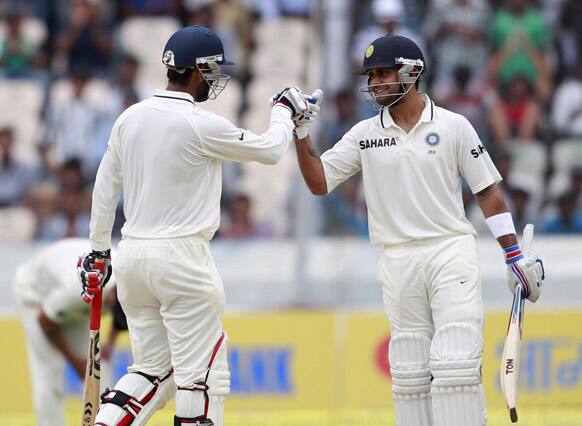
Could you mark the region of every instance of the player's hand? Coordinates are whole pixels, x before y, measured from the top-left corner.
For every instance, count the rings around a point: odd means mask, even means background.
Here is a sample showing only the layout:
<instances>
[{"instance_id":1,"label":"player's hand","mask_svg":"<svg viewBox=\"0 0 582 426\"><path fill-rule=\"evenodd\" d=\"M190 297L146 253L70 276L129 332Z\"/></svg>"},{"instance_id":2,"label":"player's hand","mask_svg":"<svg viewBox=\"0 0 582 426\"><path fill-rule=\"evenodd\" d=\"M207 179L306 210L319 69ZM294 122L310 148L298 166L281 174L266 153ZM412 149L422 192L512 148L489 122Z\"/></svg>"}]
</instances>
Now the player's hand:
<instances>
[{"instance_id":1,"label":"player's hand","mask_svg":"<svg viewBox=\"0 0 582 426\"><path fill-rule=\"evenodd\" d=\"M540 295L541 287L545 278L545 273L542 260L535 256L530 256L526 258L522 257L507 264L507 273L508 285L511 292L514 293L517 285L521 286L525 297L532 302L536 302Z\"/></svg>"},{"instance_id":2,"label":"player's hand","mask_svg":"<svg viewBox=\"0 0 582 426\"><path fill-rule=\"evenodd\" d=\"M110 279L112 272L110 250L102 251L93 251L78 258L77 269L78 275L82 288L82 298L86 303L90 303L95 294L99 294Z\"/></svg>"},{"instance_id":3,"label":"player's hand","mask_svg":"<svg viewBox=\"0 0 582 426\"><path fill-rule=\"evenodd\" d=\"M323 93L321 89L317 89L310 95L303 95L307 102L308 109L296 119L293 120L296 126L295 131L297 139L304 139L308 134L308 126L315 121L317 117L320 110L320 106L322 101Z\"/></svg>"},{"instance_id":4,"label":"player's hand","mask_svg":"<svg viewBox=\"0 0 582 426\"><path fill-rule=\"evenodd\" d=\"M298 88L293 86L294 87L288 87L271 97L270 102L271 106L275 106L279 105L284 107L291 111L291 119L298 119L300 115L306 112L308 108L307 100L303 94Z\"/></svg>"}]
</instances>

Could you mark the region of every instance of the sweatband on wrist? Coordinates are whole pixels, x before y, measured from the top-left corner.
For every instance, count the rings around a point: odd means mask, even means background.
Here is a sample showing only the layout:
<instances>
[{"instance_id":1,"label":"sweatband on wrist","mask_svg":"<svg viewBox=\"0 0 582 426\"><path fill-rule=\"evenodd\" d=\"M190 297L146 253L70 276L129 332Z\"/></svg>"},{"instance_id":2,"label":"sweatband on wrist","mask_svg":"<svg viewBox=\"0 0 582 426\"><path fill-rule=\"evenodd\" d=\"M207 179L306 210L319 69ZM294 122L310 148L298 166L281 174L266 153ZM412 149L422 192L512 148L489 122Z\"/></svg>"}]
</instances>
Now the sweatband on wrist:
<instances>
[{"instance_id":1,"label":"sweatband on wrist","mask_svg":"<svg viewBox=\"0 0 582 426\"><path fill-rule=\"evenodd\" d=\"M308 136L308 129L306 125L302 125L295 128L295 134L298 140L304 139L304 138Z\"/></svg>"},{"instance_id":2,"label":"sweatband on wrist","mask_svg":"<svg viewBox=\"0 0 582 426\"><path fill-rule=\"evenodd\" d=\"M516 233L511 214L512 213L506 212L491 216L485 219L485 222L490 230L492 234L496 239L503 235L516 234Z\"/></svg>"},{"instance_id":3,"label":"sweatband on wrist","mask_svg":"<svg viewBox=\"0 0 582 426\"><path fill-rule=\"evenodd\" d=\"M512 264L523 258L523 255L521 250L519 244L517 244L512 246L504 248L506 265L507 264Z\"/></svg>"}]
</instances>

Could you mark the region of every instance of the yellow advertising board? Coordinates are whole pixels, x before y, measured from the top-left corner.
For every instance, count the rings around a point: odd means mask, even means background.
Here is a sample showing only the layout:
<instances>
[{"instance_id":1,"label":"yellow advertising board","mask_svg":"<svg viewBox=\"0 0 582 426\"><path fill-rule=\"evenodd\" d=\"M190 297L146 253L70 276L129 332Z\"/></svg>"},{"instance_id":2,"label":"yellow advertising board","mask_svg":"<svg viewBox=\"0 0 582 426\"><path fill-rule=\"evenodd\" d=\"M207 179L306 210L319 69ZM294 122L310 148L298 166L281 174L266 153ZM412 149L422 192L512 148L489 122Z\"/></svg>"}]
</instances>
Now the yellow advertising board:
<instances>
[{"instance_id":1,"label":"yellow advertising board","mask_svg":"<svg viewBox=\"0 0 582 426\"><path fill-rule=\"evenodd\" d=\"M389 325L385 313L379 312L328 311L292 311L286 312L229 314L223 323L229 335L229 361L232 378L232 392L227 401L228 409L310 410L371 409L392 407L388 358ZM582 406L582 311L526 311L522 350L520 406L576 408ZM32 406L24 334L17 319L0 319L0 336L10 345L0 353L0 379L5 390L0 399L0 413L31 412ZM485 317L485 342L483 376L489 408L504 408L497 379L502 345L507 325L507 312L490 312ZM114 377L119 377L131 361L128 338L122 336L113 358ZM78 403L81 393L81 383L72 370L68 369L64 387L72 405Z\"/></svg>"}]
</instances>

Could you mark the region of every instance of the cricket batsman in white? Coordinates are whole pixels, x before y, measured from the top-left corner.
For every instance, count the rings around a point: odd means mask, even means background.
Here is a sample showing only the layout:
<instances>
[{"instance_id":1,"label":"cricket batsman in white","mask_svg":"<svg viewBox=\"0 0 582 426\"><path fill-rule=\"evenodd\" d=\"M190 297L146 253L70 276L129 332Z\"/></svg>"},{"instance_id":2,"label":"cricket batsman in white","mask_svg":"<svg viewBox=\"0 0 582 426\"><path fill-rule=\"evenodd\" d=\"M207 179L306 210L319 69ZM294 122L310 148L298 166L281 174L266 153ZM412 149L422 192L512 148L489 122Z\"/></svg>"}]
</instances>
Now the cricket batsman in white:
<instances>
[{"instance_id":1,"label":"cricket batsman in white","mask_svg":"<svg viewBox=\"0 0 582 426\"><path fill-rule=\"evenodd\" d=\"M65 426L65 399L64 388L66 363L70 363L79 377L84 379L87 356L87 348L89 324L89 306L79 298L79 286L76 265L79 253L89 250L90 244L88 239L78 238L69 238L50 244L29 260L18 267L16 271L14 286L14 294L21 320L26 336L29 366L37 424L41 426ZM110 369L102 362L101 367L102 384L109 383ZM114 281L108 287L112 290Z\"/></svg>"},{"instance_id":2,"label":"cricket batsman in white","mask_svg":"<svg viewBox=\"0 0 582 426\"><path fill-rule=\"evenodd\" d=\"M95 424L101 426L142 425L175 394L175 410L174 425L223 425L224 398L230 391L230 381L226 352L227 336L222 327L225 296L222 283L207 244L219 226L219 203L221 195L221 164L223 160L275 164L280 160L292 139L294 127L303 127L317 115L318 105L306 102L306 97L296 88L287 88L274 97L268 131L260 135L238 127L221 117L202 108L201 103L218 96L225 87L229 77L220 71L223 65L228 65L221 41L213 31L201 26L181 28L168 39L161 59L167 69L168 83L166 90L159 90L150 98L132 106L120 115L113 127L107 149L98 170L93 195L90 238L93 251L84 257L80 273L81 278L96 270L95 261L100 258L108 261L115 210L121 192L123 192L125 218L116 266L119 299L127 318L133 358L133 364L113 388L104 393ZM82 282L88 297L95 291L88 282Z\"/></svg>"},{"instance_id":3,"label":"cricket batsman in white","mask_svg":"<svg viewBox=\"0 0 582 426\"><path fill-rule=\"evenodd\" d=\"M436 106L428 96L417 92L419 76L425 71L425 60L419 47L407 37L387 35L374 40L366 50L361 73L368 77L368 84L361 90L378 106L379 114L355 125L329 150L320 157L315 153L308 134L298 135L297 154L302 176L313 194L324 195L361 169L368 211L370 240L385 247L376 272L383 290L383 300L392 326L389 352L397 426L480 426L486 424L486 409L481 377L483 312L475 230L465 217L461 193L462 177L467 181L485 216L487 225L505 252L509 288L513 291L518 282L523 286L526 297L534 303L538 298L544 274L541 261L535 256L524 258L517 240L514 225L498 187L501 177L473 128L463 116Z\"/></svg>"}]
</instances>

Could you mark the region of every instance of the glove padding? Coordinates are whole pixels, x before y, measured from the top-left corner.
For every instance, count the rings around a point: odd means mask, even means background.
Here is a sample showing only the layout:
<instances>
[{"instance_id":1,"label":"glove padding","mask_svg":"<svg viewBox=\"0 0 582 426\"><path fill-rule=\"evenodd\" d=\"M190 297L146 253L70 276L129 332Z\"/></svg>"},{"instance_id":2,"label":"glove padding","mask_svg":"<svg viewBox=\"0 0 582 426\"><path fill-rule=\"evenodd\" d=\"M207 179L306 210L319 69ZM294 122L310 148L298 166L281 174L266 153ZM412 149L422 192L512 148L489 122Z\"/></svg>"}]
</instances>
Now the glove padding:
<instances>
[{"instance_id":1,"label":"glove padding","mask_svg":"<svg viewBox=\"0 0 582 426\"><path fill-rule=\"evenodd\" d=\"M102 251L93 251L78 258L77 269L78 275L82 288L81 297L86 303L90 303L95 295L100 293L111 277L112 271L110 250Z\"/></svg>"},{"instance_id":2,"label":"glove padding","mask_svg":"<svg viewBox=\"0 0 582 426\"><path fill-rule=\"evenodd\" d=\"M291 119L295 120L298 119L301 115L307 111L308 107L305 96L298 88L293 86L284 89L270 99L270 106L281 105L290 110L292 115Z\"/></svg>"},{"instance_id":3,"label":"glove padding","mask_svg":"<svg viewBox=\"0 0 582 426\"><path fill-rule=\"evenodd\" d=\"M514 262L507 265L507 271L508 285L511 292L514 293L516 285L521 285L524 296L532 302L536 302L540 295L541 287L545 278L545 273L542 260L535 256L530 256L528 257L519 259Z\"/></svg>"},{"instance_id":4,"label":"glove padding","mask_svg":"<svg viewBox=\"0 0 582 426\"><path fill-rule=\"evenodd\" d=\"M308 125L314 122L317 117L320 110L320 105L322 101L323 93L321 89L317 89L310 95L303 95L307 101L307 110L296 119L293 120L295 125L296 125L295 132L297 139L304 139L308 134Z\"/></svg>"}]
</instances>

